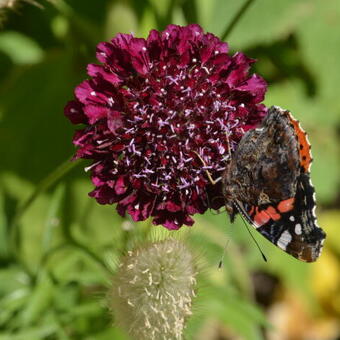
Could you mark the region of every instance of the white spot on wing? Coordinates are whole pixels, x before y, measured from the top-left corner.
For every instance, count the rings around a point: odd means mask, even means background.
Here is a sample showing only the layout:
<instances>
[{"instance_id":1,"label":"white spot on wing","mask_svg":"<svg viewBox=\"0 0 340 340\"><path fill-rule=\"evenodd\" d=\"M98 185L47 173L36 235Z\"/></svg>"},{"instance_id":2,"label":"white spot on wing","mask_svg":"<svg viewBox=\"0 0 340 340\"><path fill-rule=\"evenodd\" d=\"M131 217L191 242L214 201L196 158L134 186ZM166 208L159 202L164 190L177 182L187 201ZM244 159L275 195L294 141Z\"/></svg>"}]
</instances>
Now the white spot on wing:
<instances>
[{"instance_id":1,"label":"white spot on wing","mask_svg":"<svg viewBox=\"0 0 340 340\"><path fill-rule=\"evenodd\" d=\"M316 217L316 212L315 214L316 207L315 205L312 209L312 214L315 219Z\"/></svg>"},{"instance_id":2,"label":"white spot on wing","mask_svg":"<svg viewBox=\"0 0 340 340\"><path fill-rule=\"evenodd\" d=\"M289 219L290 221L294 222L295 221L295 217L294 216L290 216Z\"/></svg>"},{"instance_id":3,"label":"white spot on wing","mask_svg":"<svg viewBox=\"0 0 340 340\"><path fill-rule=\"evenodd\" d=\"M287 230L283 232L277 242L277 244L281 249L286 250L288 244L291 242L292 238L292 237L288 230Z\"/></svg>"},{"instance_id":4,"label":"white spot on wing","mask_svg":"<svg viewBox=\"0 0 340 340\"><path fill-rule=\"evenodd\" d=\"M295 232L297 235L301 235L302 231L301 223L300 225L299 223L295 225Z\"/></svg>"}]
</instances>

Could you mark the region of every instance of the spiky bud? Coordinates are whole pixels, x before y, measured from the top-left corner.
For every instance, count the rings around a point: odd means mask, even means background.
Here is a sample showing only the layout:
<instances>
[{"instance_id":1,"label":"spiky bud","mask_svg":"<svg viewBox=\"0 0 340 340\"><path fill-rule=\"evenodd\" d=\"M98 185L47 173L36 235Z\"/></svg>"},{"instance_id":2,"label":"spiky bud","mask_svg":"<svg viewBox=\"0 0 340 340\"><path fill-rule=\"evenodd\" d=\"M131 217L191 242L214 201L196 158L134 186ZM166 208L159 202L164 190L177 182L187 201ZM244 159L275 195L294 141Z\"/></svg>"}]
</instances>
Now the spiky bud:
<instances>
[{"instance_id":1,"label":"spiky bud","mask_svg":"<svg viewBox=\"0 0 340 340\"><path fill-rule=\"evenodd\" d=\"M172 239L167 239L138 247L131 251L122 259L117 272L112 281L112 285L108 294L108 303L116 324L127 330L133 339L144 340L182 340L186 320L191 314L192 301L195 296L196 277L197 269L195 258L191 252L183 242Z\"/></svg>"}]
</instances>

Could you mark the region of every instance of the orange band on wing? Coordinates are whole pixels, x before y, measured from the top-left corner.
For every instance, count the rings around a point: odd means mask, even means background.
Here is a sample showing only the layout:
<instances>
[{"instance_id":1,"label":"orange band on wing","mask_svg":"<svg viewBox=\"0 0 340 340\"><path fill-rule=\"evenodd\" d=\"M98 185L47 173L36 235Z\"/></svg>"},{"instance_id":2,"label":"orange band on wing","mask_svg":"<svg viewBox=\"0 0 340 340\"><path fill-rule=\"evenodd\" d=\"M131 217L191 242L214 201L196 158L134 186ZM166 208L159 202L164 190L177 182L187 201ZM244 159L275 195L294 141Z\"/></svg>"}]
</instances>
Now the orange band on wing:
<instances>
[{"instance_id":1,"label":"orange band on wing","mask_svg":"<svg viewBox=\"0 0 340 340\"><path fill-rule=\"evenodd\" d=\"M259 211L257 207L256 209L255 216L254 215L254 220L257 226L261 226L265 224L271 219L275 221L279 220L281 217L280 215L274 207L270 206L264 210Z\"/></svg>"},{"instance_id":2,"label":"orange band on wing","mask_svg":"<svg viewBox=\"0 0 340 340\"><path fill-rule=\"evenodd\" d=\"M291 114L289 114L290 120L294 127L295 132L298 138L299 148L300 163L302 166L304 170L304 172L309 172L310 170L310 166L312 161L312 157L310 149L310 144L308 140L306 132L302 129L298 121L293 118Z\"/></svg>"},{"instance_id":3,"label":"orange band on wing","mask_svg":"<svg viewBox=\"0 0 340 340\"><path fill-rule=\"evenodd\" d=\"M293 209L294 205L295 198L294 197L280 202L277 207L278 211L281 213L287 212Z\"/></svg>"},{"instance_id":4,"label":"orange band on wing","mask_svg":"<svg viewBox=\"0 0 340 340\"><path fill-rule=\"evenodd\" d=\"M255 222L257 226L261 226L265 224L270 220L270 216L266 212L265 210L259 212L257 208L256 211L254 218L254 222Z\"/></svg>"},{"instance_id":5,"label":"orange band on wing","mask_svg":"<svg viewBox=\"0 0 340 340\"><path fill-rule=\"evenodd\" d=\"M271 218L272 219L275 221L279 220L281 217L280 215L274 207L270 206L266 209L266 211L269 215Z\"/></svg>"}]
</instances>

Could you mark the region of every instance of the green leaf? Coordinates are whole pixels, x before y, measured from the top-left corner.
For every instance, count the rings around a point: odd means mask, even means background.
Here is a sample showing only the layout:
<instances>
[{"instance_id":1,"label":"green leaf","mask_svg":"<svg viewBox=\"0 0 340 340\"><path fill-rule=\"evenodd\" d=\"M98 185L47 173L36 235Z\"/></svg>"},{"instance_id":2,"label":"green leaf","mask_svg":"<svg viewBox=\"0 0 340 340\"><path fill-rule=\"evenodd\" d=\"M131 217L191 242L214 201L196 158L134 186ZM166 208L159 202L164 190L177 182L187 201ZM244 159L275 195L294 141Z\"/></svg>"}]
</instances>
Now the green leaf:
<instances>
[{"instance_id":1,"label":"green leaf","mask_svg":"<svg viewBox=\"0 0 340 340\"><path fill-rule=\"evenodd\" d=\"M40 62L43 58L44 52L36 42L29 37L21 33L13 31L8 31L0 33L0 50L8 55L12 59L13 63L18 64L32 64Z\"/></svg>"},{"instance_id":2,"label":"green leaf","mask_svg":"<svg viewBox=\"0 0 340 340\"><path fill-rule=\"evenodd\" d=\"M297 25L305 14L301 7L302 0L263 0L259 1L254 1L244 15L239 21L230 36L228 40L232 49L243 49L271 42L289 35ZM224 1L226 0L216 0L214 9L211 16L207 29L219 35L223 32L245 0L244 1L234 0Z\"/></svg>"},{"instance_id":3,"label":"green leaf","mask_svg":"<svg viewBox=\"0 0 340 340\"><path fill-rule=\"evenodd\" d=\"M130 34L132 32L136 32L137 26L137 20L136 15L130 6L128 6L127 2L121 2L112 2L108 9L107 14L107 20L105 32L106 39L111 39L118 33L126 33Z\"/></svg>"},{"instance_id":4,"label":"green leaf","mask_svg":"<svg viewBox=\"0 0 340 340\"><path fill-rule=\"evenodd\" d=\"M304 10L307 14L300 22L298 26L297 35L301 48L301 53L310 69L317 78L320 94L324 101L330 104L321 114L330 118L333 114L340 122L340 104L338 86L340 79L340 72L339 57L340 51L339 34L340 8L338 0L328 0L326 4L323 0L306 1L304 4Z\"/></svg>"},{"instance_id":5,"label":"green leaf","mask_svg":"<svg viewBox=\"0 0 340 340\"><path fill-rule=\"evenodd\" d=\"M197 1L195 0L187 0L183 2L181 8L182 6L183 13L187 23L198 23L198 8Z\"/></svg>"},{"instance_id":6,"label":"green leaf","mask_svg":"<svg viewBox=\"0 0 340 340\"><path fill-rule=\"evenodd\" d=\"M56 325L52 323L53 324L40 325L42 326L36 327L32 327L26 328L18 332L14 333L13 332L9 333L0 333L0 340L30 340L45 339L53 334L57 331L57 329Z\"/></svg>"},{"instance_id":7,"label":"green leaf","mask_svg":"<svg viewBox=\"0 0 340 340\"><path fill-rule=\"evenodd\" d=\"M0 325L7 326L8 327L14 317L24 308L27 301L31 293L30 289L26 287L16 289L2 298L0 301Z\"/></svg>"},{"instance_id":8,"label":"green leaf","mask_svg":"<svg viewBox=\"0 0 340 340\"><path fill-rule=\"evenodd\" d=\"M0 145L0 152L3 156L0 168L9 171L15 171L19 177L33 181L39 181L66 159L71 156L74 150L71 143L73 131L71 125L65 118L63 114L63 108L68 99L72 98L72 86L75 82L71 62L71 56L64 54L54 53L45 58L43 62L20 70L6 83L6 87L0 88L2 100L1 104L3 115L1 124ZM8 144L12 151L8 153Z\"/></svg>"},{"instance_id":9,"label":"green leaf","mask_svg":"<svg viewBox=\"0 0 340 340\"><path fill-rule=\"evenodd\" d=\"M308 134L312 147L312 151L314 158L311 172L311 176L316 189L317 197L322 203L329 203L336 197L340 180L338 175L340 171L340 155L337 146L337 137L334 125L338 117L334 113L335 108L330 108L320 97L312 98L307 97L303 89L302 83L298 81L292 82L285 82L270 87L265 101L268 106L273 105L278 105L290 110L294 116L301 121L301 125Z\"/></svg>"},{"instance_id":10,"label":"green leaf","mask_svg":"<svg viewBox=\"0 0 340 340\"><path fill-rule=\"evenodd\" d=\"M226 287L213 284L209 282L205 282L201 289L200 294L196 302L197 306L202 306L204 316L208 315L215 318L235 331L242 336L242 339L257 340L263 339L260 332L260 326L268 327L269 325L264 315L256 305L237 294L232 294Z\"/></svg>"},{"instance_id":11,"label":"green leaf","mask_svg":"<svg viewBox=\"0 0 340 340\"><path fill-rule=\"evenodd\" d=\"M42 241L42 249L43 253L46 253L50 247L53 239L53 229L60 225L60 221L61 217L60 215L61 211L61 207L64 196L65 190L65 185L61 184L57 186L57 187L51 197L48 210L47 215L46 221L44 227Z\"/></svg>"},{"instance_id":12,"label":"green leaf","mask_svg":"<svg viewBox=\"0 0 340 340\"><path fill-rule=\"evenodd\" d=\"M20 318L20 322L23 327L26 327L31 325L39 319L45 311L51 308L51 303L53 295L53 284L49 276L45 271L41 271L38 277L37 282L35 286L28 302L24 309L21 311Z\"/></svg>"}]
</instances>

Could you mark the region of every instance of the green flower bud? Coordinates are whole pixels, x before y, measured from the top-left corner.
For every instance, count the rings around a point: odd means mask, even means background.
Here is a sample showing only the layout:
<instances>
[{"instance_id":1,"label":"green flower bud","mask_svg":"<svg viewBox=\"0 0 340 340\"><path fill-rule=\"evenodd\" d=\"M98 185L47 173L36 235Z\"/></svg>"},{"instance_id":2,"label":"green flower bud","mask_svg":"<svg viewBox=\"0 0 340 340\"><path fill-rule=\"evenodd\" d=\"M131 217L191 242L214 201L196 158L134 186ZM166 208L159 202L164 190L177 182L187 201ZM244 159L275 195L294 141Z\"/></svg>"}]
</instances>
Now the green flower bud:
<instances>
[{"instance_id":1,"label":"green flower bud","mask_svg":"<svg viewBox=\"0 0 340 340\"><path fill-rule=\"evenodd\" d=\"M113 279L111 288L108 295L109 307L115 319L116 324L127 330L133 339L144 340L163 340L182 339L186 320L191 314L192 301L195 296L195 292L197 268L194 256L183 242L172 239L168 239L142 246L131 251L123 258L116 274Z\"/></svg>"}]
</instances>

